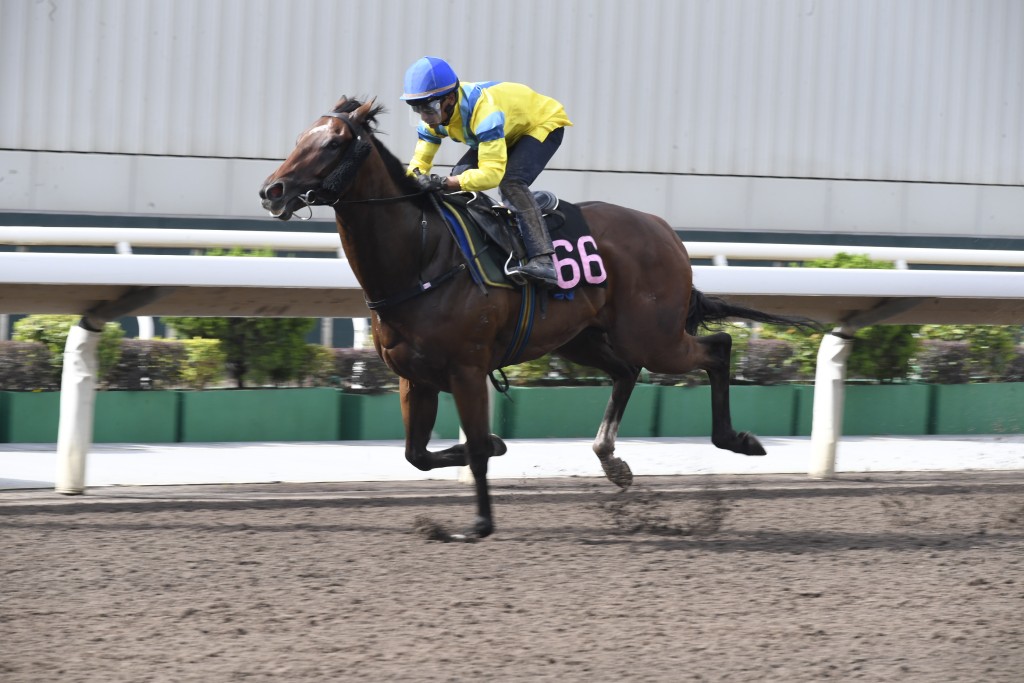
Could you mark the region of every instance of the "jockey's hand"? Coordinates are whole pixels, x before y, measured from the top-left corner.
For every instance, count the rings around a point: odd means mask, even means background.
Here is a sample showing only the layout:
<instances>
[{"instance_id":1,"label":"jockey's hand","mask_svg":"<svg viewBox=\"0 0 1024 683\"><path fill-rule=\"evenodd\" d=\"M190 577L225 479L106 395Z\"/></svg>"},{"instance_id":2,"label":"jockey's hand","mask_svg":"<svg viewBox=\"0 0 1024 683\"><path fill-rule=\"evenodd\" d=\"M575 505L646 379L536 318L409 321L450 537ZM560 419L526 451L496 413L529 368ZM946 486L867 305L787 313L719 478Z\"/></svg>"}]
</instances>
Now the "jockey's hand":
<instances>
[{"instance_id":1,"label":"jockey's hand","mask_svg":"<svg viewBox=\"0 0 1024 683\"><path fill-rule=\"evenodd\" d=\"M444 191L445 187L445 178L441 176L430 174L432 175L417 175L413 176L420 188L425 192L437 192Z\"/></svg>"}]
</instances>

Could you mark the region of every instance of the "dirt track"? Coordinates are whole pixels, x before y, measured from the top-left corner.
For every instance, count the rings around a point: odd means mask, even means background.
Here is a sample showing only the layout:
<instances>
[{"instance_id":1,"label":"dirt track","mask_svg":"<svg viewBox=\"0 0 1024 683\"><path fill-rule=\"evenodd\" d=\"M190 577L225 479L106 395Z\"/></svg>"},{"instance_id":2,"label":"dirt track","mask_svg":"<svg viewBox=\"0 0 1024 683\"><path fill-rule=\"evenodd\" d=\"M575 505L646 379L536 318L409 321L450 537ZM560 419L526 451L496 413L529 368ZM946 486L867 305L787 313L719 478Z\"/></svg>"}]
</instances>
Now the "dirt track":
<instances>
[{"instance_id":1,"label":"dirt track","mask_svg":"<svg viewBox=\"0 0 1024 683\"><path fill-rule=\"evenodd\" d=\"M816 484L793 477L638 478L639 485L624 495L598 480L497 482L497 534L477 544L430 542L413 529L425 519L457 529L472 519L470 492L449 482L376 485L345 484L104 489L76 499L43 492L0 492L0 680L10 683L33 681L477 681L486 680L633 681L1016 681L1024 671L1024 472L968 475L888 475Z\"/></svg>"}]
</instances>

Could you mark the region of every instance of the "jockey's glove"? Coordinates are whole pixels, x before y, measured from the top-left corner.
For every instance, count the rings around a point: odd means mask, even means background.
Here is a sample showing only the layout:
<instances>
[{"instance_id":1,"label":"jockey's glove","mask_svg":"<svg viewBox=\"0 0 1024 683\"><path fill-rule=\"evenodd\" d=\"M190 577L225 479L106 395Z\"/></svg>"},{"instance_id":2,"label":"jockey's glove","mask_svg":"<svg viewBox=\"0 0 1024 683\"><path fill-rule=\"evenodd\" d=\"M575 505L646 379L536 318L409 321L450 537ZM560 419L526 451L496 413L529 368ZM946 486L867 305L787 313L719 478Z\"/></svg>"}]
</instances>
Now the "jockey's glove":
<instances>
[{"instance_id":1,"label":"jockey's glove","mask_svg":"<svg viewBox=\"0 0 1024 683\"><path fill-rule=\"evenodd\" d=\"M439 192L444 190L444 177L432 174L430 175L417 175L413 176L420 188L425 192Z\"/></svg>"}]
</instances>

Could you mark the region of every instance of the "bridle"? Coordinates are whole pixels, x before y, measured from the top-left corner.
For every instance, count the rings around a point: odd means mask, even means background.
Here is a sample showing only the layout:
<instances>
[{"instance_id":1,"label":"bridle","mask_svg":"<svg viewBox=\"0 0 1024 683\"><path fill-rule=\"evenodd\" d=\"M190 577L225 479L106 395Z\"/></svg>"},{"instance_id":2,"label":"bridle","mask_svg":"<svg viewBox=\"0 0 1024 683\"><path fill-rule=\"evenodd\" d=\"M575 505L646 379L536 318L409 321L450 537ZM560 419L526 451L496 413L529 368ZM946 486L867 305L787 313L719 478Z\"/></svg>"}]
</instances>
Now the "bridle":
<instances>
[{"instance_id":1,"label":"bridle","mask_svg":"<svg viewBox=\"0 0 1024 683\"><path fill-rule=\"evenodd\" d=\"M389 197L346 200L341 199L352 183L361 165L369 155L372 145L366 132L358 129L345 112L330 112L322 116L339 119L348 129L353 140L339 159L336 167L324 178L319 187L308 191L296 197L309 209L309 216L304 218L300 216L300 220L309 220L312 216L312 206L321 205L333 206L349 204L363 204L397 202L428 194L444 225L452 231L444 217L438 199L431 191L423 190L408 194ZM432 290L452 279L457 274L467 269L466 263L462 262L436 277L425 281L421 272L416 286L386 298L372 301L366 300L367 307L373 311L393 306ZM428 227L426 212L421 210L420 221L420 254L425 253ZM323 198L325 194L334 197L333 202Z\"/></svg>"},{"instance_id":2,"label":"bridle","mask_svg":"<svg viewBox=\"0 0 1024 683\"><path fill-rule=\"evenodd\" d=\"M306 217L296 216L301 220L309 220L312 216L312 207L320 205L331 206L354 204L386 203L407 200L425 194L424 190L399 196L342 201L342 197L352 182L358 170L371 151L372 145L364 131L359 130L346 112L329 112L322 116L339 119L348 129L353 141L339 159L336 167L321 183L319 187L296 196L310 212ZM323 197L334 197L333 202Z\"/></svg>"}]
</instances>

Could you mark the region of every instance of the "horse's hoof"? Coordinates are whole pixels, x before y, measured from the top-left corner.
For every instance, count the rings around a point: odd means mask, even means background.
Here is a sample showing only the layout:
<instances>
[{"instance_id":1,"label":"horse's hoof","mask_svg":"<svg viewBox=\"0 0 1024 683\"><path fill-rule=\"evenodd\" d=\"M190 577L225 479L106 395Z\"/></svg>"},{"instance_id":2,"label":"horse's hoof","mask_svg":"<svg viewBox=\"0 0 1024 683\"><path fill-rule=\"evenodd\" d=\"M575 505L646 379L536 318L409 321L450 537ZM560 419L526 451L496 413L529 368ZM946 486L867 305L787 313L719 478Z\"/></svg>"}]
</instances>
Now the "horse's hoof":
<instances>
[{"instance_id":1,"label":"horse's hoof","mask_svg":"<svg viewBox=\"0 0 1024 683\"><path fill-rule=\"evenodd\" d=\"M737 452L750 456L761 456L766 455L766 451L758 439L752 434L748 432L743 432L739 434L740 440L740 448Z\"/></svg>"},{"instance_id":2,"label":"horse's hoof","mask_svg":"<svg viewBox=\"0 0 1024 683\"><path fill-rule=\"evenodd\" d=\"M498 436L494 434L491 434L491 438L493 445L493 449L492 457L496 456L500 456L508 452L507 446L503 440Z\"/></svg>"},{"instance_id":3,"label":"horse's hoof","mask_svg":"<svg viewBox=\"0 0 1024 683\"><path fill-rule=\"evenodd\" d=\"M470 536L479 539L485 538L493 533L494 529L494 525L491 519L480 516L478 516L475 520Z\"/></svg>"},{"instance_id":4,"label":"horse's hoof","mask_svg":"<svg viewBox=\"0 0 1024 683\"><path fill-rule=\"evenodd\" d=\"M602 467L608 479L613 483L624 489L629 488L633 481L633 475L630 468L626 462L616 457L610 457L601 461Z\"/></svg>"}]
</instances>

